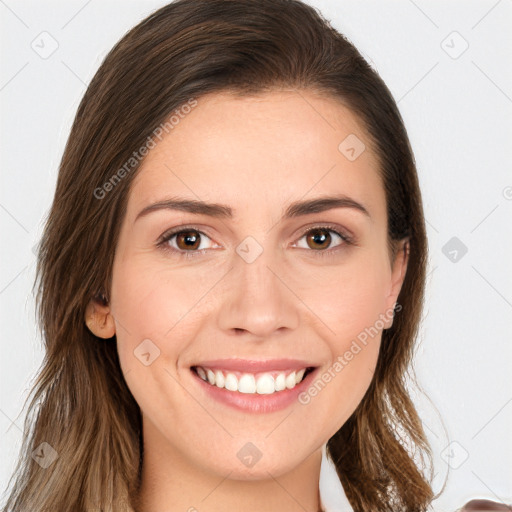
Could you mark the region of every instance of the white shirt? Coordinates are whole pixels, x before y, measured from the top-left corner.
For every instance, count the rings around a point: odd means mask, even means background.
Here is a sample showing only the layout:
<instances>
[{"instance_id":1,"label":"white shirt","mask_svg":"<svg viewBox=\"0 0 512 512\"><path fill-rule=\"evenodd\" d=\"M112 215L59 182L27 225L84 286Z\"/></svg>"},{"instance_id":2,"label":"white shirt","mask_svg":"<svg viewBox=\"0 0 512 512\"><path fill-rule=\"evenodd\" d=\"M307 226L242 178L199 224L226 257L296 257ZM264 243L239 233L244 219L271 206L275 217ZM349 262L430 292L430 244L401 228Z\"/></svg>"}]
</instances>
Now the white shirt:
<instances>
[{"instance_id":1,"label":"white shirt","mask_svg":"<svg viewBox=\"0 0 512 512\"><path fill-rule=\"evenodd\" d=\"M326 457L326 445L324 444L322 448L322 457L320 475L320 499L321 505L326 512L353 512L353 509L348 501L338 476L336 472L334 464Z\"/></svg>"}]
</instances>

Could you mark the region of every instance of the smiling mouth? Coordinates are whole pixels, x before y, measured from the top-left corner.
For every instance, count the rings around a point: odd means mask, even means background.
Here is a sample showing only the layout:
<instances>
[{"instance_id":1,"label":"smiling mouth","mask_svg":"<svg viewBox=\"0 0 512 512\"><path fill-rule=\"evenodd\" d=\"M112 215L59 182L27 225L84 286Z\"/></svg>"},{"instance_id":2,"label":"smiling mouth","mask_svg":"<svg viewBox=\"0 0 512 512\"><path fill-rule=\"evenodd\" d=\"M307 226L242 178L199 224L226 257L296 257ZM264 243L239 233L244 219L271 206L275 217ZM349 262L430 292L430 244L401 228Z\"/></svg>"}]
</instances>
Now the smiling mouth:
<instances>
[{"instance_id":1,"label":"smiling mouth","mask_svg":"<svg viewBox=\"0 0 512 512\"><path fill-rule=\"evenodd\" d=\"M200 366L192 366L191 369L197 376L209 384L213 386L237 393L266 395L292 389L303 381L307 375L313 371L316 367L305 367L291 371L275 371L251 373L247 372L230 371Z\"/></svg>"}]
</instances>

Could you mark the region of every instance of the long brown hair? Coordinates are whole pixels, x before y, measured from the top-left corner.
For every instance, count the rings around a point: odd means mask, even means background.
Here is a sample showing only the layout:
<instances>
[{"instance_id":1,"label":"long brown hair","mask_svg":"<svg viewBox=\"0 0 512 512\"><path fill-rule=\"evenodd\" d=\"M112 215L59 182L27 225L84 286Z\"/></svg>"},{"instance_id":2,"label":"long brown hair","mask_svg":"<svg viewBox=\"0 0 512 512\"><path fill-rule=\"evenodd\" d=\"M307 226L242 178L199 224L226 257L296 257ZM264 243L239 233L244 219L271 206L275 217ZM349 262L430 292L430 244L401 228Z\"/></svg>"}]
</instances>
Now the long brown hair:
<instances>
[{"instance_id":1,"label":"long brown hair","mask_svg":"<svg viewBox=\"0 0 512 512\"><path fill-rule=\"evenodd\" d=\"M434 496L426 470L432 456L422 425L406 387L423 302L427 246L422 204L413 155L399 111L386 85L355 48L313 8L297 0L179 0L160 8L127 33L112 49L93 78L79 106L61 162L54 200L47 218L38 256L36 284L39 322L45 345L45 357L34 387L25 422L25 437L15 473L16 479L3 512L20 511L42 512L133 510L130 504L137 492L142 459L141 414L120 370L115 337L106 341L94 337L84 323L85 307L100 290L110 290L114 253L130 187L140 163L130 159L181 106L208 93L226 91L247 95L279 89L316 90L347 105L368 129L372 149L378 157L387 200L389 242L408 238L410 251L407 273L397 302L403 307L390 328L384 331L376 370L369 389L351 417L327 443L327 450L354 511L425 511ZM38 462L34 450L54 458L48 468Z\"/></svg>"}]
</instances>

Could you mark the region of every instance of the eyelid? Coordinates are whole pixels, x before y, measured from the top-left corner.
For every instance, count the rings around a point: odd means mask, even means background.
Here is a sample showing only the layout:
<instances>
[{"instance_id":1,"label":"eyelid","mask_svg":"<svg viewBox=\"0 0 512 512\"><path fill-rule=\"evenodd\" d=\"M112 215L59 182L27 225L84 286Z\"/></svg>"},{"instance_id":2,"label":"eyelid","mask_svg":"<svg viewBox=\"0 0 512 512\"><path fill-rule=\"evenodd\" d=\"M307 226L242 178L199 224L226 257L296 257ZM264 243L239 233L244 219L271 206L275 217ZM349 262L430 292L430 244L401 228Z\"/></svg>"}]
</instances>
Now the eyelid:
<instances>
[{"instance_id":1,"label":"eyelid","mask_svg":"<svg viewBox=\"0 0 512 512\"><path fill-rule=\"evenodd\" d=\"M303 237L307 233L314 230L319 230L323 229L335 232L343 239L348 243L355 243L355 237L351 231L337 224L329 223L323 223L313 223L303 228L300 232L299 239Z\"/></svg>"},{"instance_id":2,"label":"eyelid","mask_svg":"<svg viewBox=\"0 0 512 512\"><path fill-rule=\"evenodd\" d=\"M305 251L321 254L331 254L341 246L348 245L356 245L354 235L348 230L336 224L326 223L314 223L303 228L293 245L294 246L308 233L315 230L324 230L333 232L339 236L344 242L332 248L317 251L312 249ZM210 235L202 230L196 225L183 225L170 229L160 236L156 243L156 245L164 250L170 251L179 255L183 255L187 257L192 257L198 254L202 254L209 249L205 249L186 251L173 248L165 245L171 239L176 235L185 231L194 231L210 239L215 243Z\"/></svg>"},{"instance_id":3,"label":"eyelid","mask_svg":"<svg viewBox=\"0 0 512 512\"><path fill-rule=\"evenodd\" d=\"M157 247L160 247L164 250L170 251L179 254L179 255L192 256L199 253L200 254L204 253L207 249L196 250L194 251L188 251L180 250L164 245L171 239L176 235L182 232L190 231L194 231L198 233L202 236L206 237L210 239L215 243L210 235L201 229L196 225L182 225L168 230L161 235L158 239L156 243Z\"/></svg>"}]
</instances>

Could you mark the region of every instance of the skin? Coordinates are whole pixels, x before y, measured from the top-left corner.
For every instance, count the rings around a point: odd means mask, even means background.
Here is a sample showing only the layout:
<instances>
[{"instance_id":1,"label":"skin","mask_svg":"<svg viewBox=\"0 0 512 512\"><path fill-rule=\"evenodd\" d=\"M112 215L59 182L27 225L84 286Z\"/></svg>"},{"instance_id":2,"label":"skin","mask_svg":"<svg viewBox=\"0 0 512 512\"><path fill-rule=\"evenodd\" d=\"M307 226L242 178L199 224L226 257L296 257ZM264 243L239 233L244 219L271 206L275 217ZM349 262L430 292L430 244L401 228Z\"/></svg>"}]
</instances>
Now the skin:
<instances>
[{"instance_id":1,"label":"skin","mask_svg":"<svg viewBox=\"0 0 512 512\"><path fill-rule=\"evenodd\" d=\"M144 512L198 510L212 512L235 510L246 512L319 510L318 487L322 446L341 427L361 401L371 381L379 352L381 331L306 405L298 402L281 411L262 414L244 413L206 398L188 367L206 359L237 357L260 359L289 357L308 360L324 374L360 334L394 306L405 274L408 256L400 249L393 261L388 250L386 201L377 161L362 125L352 112L333 99L308 91L275 91L245 98L219 92L199 99L197 106L149 152L132 185L114 260L112 285L107 307L91 301L85 315L90 329L104 339L116 335L122 371L143 415L144 455L140 510ZM135 220L142 208L173 195L228 205L234 210L233 219L222 219L172 210L158 210ZM289 202L342 194L366 206L369 217L353 208L338 208L286 220L280 218ZM183 224L202 232L201 247L207 249L191 258L156 247L160 235ZM354 244L346 244L331 231L331 242L308 242L308 230L329 222L329 228L351 234ZM337 146L351 133L366 143L366 150L354 161L349 161ZM250 265L235 250L248 235L258 241L263 251ZM161 351L158 357L147 367L134 355L135 348L147 338ZM259 449L263 457L251 468L244 466L236 454L249 441ZM183 254L188 248L175 237L166 244Z\"/></svg>"}]
</instances>

